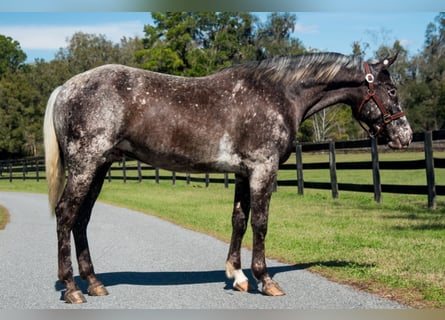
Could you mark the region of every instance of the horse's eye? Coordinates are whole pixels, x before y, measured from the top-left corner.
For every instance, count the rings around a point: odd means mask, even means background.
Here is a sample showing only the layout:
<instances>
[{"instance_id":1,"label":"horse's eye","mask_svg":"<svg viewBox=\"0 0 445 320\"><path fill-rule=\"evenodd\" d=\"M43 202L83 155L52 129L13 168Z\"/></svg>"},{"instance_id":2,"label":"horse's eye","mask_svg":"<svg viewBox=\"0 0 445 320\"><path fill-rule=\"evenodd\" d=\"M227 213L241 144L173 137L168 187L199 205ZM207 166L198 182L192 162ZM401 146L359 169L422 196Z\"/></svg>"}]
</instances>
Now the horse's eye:
<instances>
[{"instance_id":1,"label":"horse's eye","mask_svg":"<svg viewBox=\"0 0 445 320\"><path fill-rule=\"evenodd\" d=\"M394 89L390 89L389 88L388 93L391 97L395 97L397 94L397 93L396 89L392 88Z\"/></svg>"}]
</instances>

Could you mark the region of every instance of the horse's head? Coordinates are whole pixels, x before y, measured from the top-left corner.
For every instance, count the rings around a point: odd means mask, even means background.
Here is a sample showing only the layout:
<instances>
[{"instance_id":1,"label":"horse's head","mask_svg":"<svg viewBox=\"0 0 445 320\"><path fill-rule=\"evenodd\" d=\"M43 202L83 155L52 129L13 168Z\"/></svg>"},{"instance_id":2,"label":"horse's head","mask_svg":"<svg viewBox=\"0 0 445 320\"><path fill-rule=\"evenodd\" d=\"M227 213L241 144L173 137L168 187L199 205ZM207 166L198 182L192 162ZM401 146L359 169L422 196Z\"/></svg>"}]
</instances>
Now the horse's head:
<instances>
[{"instance_id":1,"label":"horse's head","mask_svg":"<svg viewBox=\"0 0 445 320\"><path fill-rule=\"evenodd\" d=\"M356 110L355 115L359 122L364 122L369 127L368 131L370 135L375 136L385 135L389 140L388 146L395 149L406 148L410 143L412 139L412 131L407 119L400 105L396 87L391 79L388 68L397 58L397 54L394 56L375 63L364 62L364 67L365 73L364 78L364 86L366 86L366 90L360 104Z\"/></svg>"}]
</instances>

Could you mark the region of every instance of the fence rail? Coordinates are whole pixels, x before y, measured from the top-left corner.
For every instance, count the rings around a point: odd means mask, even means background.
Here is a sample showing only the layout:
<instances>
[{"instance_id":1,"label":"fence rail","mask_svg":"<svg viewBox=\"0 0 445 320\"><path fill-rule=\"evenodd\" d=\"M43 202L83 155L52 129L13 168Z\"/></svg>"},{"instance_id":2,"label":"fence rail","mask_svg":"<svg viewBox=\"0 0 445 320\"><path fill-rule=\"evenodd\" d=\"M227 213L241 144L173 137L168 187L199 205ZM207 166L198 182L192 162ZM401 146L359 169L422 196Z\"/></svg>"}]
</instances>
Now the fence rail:
<instances>
[{"instance_id":1,"label":"fence rail","mask_svg":"<svg viewBox=\"0 0 445 320\"><path fill-rule=\"evenodd\" d=\"M435 169L445 169L445 159L433 157L434 142L445 141L445 130L415 134L413 142L423 144L425 158L420 160L394 161L379 161L379 150L378 146L386 141L373 138L364 140L331 142L304 144L295 144L295 163L287 163L280 166L280 170L290 170L295 172L295 179L285 180L280 179L276 182L276 186L292 186L296 187L298 194L304 194L304 189L324 189L331 190L333 198L337 198L340 190L348 191L374 193L374 198L377 202L381 202L381 193L415 194L428 195L428 207L432 208L436 206L437 195L445 195L445 185L436 185ZM134 180L141 182L145 180L154 180L157 184L162 180L169 180L174 184L178 181L205 183L206 187L211 183L222 183L227 187L234 182L233 175L225 174L218 175L214 174L194 175L171 172L167 174L157 168L135 161L123 158L119 163L112 166L109 171L106 179L110 182L117 179L125 181ZM38 181L45 178L44 157L35 157L16 160L0 160L0 180L28 180L32 179ZM420 170L425 170L426 178L426 185L402 185L380 184L380 170ZM373 184L350 183L337 183L337 170L365 170L372 170ZM340 150L347 152L371 152L371 161L355 162L336 162L336 153ZM313 182L304 180L304 173L308 170L319 170L322 169L329 170L331 180L327 182ZM329 162L317 163L303 163L302 158L303 153L325 152L329 152Z\"/></svg>"}]
</instances>

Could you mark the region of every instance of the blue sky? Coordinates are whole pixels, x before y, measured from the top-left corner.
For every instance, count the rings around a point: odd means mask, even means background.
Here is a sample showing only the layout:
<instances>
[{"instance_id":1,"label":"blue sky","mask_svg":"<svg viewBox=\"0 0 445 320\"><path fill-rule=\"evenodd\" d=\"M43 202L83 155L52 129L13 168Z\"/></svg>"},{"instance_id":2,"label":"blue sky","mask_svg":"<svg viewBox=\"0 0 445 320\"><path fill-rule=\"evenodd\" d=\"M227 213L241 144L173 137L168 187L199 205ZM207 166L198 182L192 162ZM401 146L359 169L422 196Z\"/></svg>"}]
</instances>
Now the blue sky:
<instances>
[{"instance_id":1,"label":"blue sky","mask_svg":"<svg viewBox=\"0 0 445 320\"><path fill-rule=\"evenodd\" d=\"M418 53L424 42L425 31L428 23L433 22L438 12L412 12L380 12L296 12L297 20L295 27L295 36L301 40L306 48L312 48L324 51L333 51L348 54L352 53L352 42L357 41L369 43L371 47L367 53L369 57L382 44L392 45L395 39L400 40L411 55ZM48 61L53 58L58 49L67 45L67 39L78 31L105 35L110 40L117 42L124 36L128 37L143 36L143 26L152 23L150 13L133 12L0 12L0 34L9 36L18 41L28 57L28 62L33 62L35 58L42 58ZM256 13L262 19L266 19L267 13Z\"/></svg>"}]
</instances>

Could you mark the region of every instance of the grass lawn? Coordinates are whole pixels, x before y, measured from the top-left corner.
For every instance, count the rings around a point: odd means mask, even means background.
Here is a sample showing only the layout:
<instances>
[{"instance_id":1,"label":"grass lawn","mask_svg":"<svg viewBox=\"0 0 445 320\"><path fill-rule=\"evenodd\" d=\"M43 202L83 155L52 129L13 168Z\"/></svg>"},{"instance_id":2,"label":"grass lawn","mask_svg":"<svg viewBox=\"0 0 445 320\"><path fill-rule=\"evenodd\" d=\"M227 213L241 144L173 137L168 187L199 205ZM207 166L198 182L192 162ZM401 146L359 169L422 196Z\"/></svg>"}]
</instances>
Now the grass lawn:
<instances>
[{"instance_id":1,"label":"grass lawn","mask_svg":"<svg viewBox=\"0 0 445 320\"><path fill-rule=\"evenodd\" d=\"M340 199L332 200L330 191L305 189L305 196L298 196L294 187L281 187L273 195L270 211L269 229L266 245L266 252L269 257L306 268L340 282L350 284L368 292L373 292L415 307L445 308L445 197L439 197L436 210L426 209L426 196L383 194L383 204L374 203L373 194L363 193L340 192ZM187 185L181 180L174 187L169 180L157 184L152 181L134 182L113 181L105 184L100 197L101 201L142 211L176 223L188 228L207 233L228 242L231 234L231 215L234 186L225 189L222 185L212 184L206 189L203 183L194 183ZM424 172L404 174L398 172L381 171L382 183L419 184L424 182ZM45 182L23 181L17 180L11 183L0 180L0 190L36 192L45 192ZM356 181L363 184L368 178L369 172L358 170L354 172L338 172L339 182ZM328 181L329 174L323 179L326 172L305 171L305 181ZM346 161L352 161L351 157L368 159L370 155L337 155L337 160L344 156ZM414 157L413 153L401 153L394 156L381 155L380 160L386 157ZM247 248L251 246L251 230L247 231L244 243ZM310 155L313 161L325 161L322 155ZM437 183L443 185L445 174L436 175Z\"/></svg>"}]
</instances>

